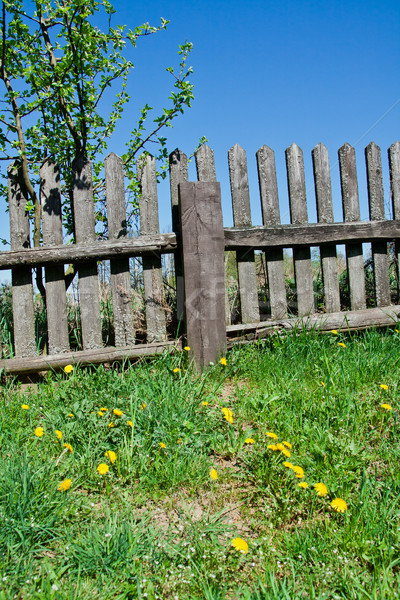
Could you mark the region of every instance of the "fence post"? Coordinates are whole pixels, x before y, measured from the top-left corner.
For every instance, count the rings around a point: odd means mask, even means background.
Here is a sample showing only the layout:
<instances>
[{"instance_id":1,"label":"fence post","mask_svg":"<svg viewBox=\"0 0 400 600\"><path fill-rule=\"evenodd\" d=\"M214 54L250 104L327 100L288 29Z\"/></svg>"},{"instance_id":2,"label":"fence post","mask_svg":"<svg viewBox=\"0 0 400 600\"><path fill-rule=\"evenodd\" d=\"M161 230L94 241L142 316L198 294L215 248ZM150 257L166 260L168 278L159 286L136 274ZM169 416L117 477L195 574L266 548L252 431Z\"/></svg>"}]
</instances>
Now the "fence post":
<instances>
[{"instance_id":1,"label":"fence post","mask_svg":"<svg viewBox=\"0 0 400 600\"><path fill-rule=\"evenodd\" d=\"M181 223L181 245L184 279L185 305L185 318L187 342L191 349L197 368L200 369L224 354L226 349L224 258L224 235L221 204L220 184L216 182L181 182L179 188Z\"/></svg>"}]
</instances>

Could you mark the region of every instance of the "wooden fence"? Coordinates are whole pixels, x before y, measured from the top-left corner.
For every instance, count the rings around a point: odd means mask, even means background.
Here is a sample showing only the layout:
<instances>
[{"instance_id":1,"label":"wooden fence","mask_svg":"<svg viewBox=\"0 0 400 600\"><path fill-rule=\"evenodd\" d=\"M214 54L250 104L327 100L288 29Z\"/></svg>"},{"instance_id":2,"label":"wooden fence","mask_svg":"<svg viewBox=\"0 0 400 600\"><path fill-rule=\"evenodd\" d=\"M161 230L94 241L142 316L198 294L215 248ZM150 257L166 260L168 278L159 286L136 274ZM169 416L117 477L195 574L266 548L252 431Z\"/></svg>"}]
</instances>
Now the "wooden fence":
<instances>
[{"instance_id":1,"label":"wooden fence","mask_svg":"<svg viewBox=\"0 0 400 600\"><path fill-rule=\"evenodd\" d=\"M195 154L198 182L188 182L188 167L186 155L177 149L170 157L170 186L173 233L159 234L156 170L154 157L142 156L138 161L138 174L142 190L140 205L140 236L128 237L122 160L112 152L105 160L105 176L109 240L96 240L91 163L81 158L73 166L73 201L75 244L63 244L60 181L58 167L49 160L41 167L42 248L30 248L29 222L24 191L17 162L9 168L9 201L11 250L0 252L0 269L11 269L15 357L2 360L2 368L8 373L24 373L63 367L70 363L92 364L116 361L162 352L167 348L179 347L180 341L167 337L161 254L174 254L177 319L196 364L201 367L219 358L233 342L262 337L281 328L317 327L323 330L391 325L398 321L400 306L393 304L391 293L395 292L398 302L400 274L400 143L396 142L388 150L393 219L386 221L380 148L373 142L365 150L370 220L361 223L355 150L347 143L338 150L344 222L334 222L329 157L325 145L317 144L312 153L318 223L309 223L302 150L294 144L285 151L291 224L281 225L274 152L265 145L256 153L263 226L252 226L246 156L245 151L237 144L229 150L228 157L234 224L231 228L223 228L220 187L217 180L213 151L205 144ZM44 266L47 304L48 355L38 356L35 343L32 267ZM64 264L77 266L83 350L70 352ZM137 343L133 320L129 257L142 256L147 343ZM98 261L109 258L115 340L115 347L103 347L100 310ZM240 323L231 324L231 310L225 284L224 251L235 251L240 305ZM337 244L345 244L351 309L341 312ZM292 249L296 300L296 316L289 316L284 267L286 248ZM269 315L261 320L256 270L257 250L264 256ZM367 310L363 242L371 242L375 306ZM311 247L319 247L323 289L323 310L316 311ZM390 286L388 242L392 242L392 261L395 266L396 291Z\"/></svg>"}]
</instances>

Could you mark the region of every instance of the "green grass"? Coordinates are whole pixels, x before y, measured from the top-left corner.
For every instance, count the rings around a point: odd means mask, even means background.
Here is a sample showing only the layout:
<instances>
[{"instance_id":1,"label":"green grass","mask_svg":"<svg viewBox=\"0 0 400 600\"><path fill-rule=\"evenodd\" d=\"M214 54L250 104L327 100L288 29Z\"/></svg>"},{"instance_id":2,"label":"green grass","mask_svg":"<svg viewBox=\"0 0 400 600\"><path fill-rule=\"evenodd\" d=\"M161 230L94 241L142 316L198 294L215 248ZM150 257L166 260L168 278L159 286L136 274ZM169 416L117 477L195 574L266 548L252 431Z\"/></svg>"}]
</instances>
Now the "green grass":
<instances>
[{"instance_id":1,"label":"green grass","mask_svg":"<svg viewBox=\"0 0 400 600\"><path fill-rule=\"evenodd\" d=\"M393 330L355 335L287 334L229 352L226 367L218 364L199 377L190 367L186 353L166 356L119 370L101 368L49 376L45 382L28 391L9 381L0 391L0 600L16 598L61 599L212 599L396 599L400 590L400 494L398 401L400 334ZM267 446L285 441L292 445L290 458ZM231 541L238 536L249 544L245 555L232 548ZM345 500L348 508L342 515L330 507L336 496ZM301 480L283 462L304 468L305 477ZM325 483L328 495L318 496L313 484ZM68 478L72 483L69 491L58 491L59 483ZM222 407L232 410L233 423L225 419ZM112 464L104 454L112 449L118 457ZM96 469L102 462L110 467L103 476ZM42 438L34 435L37 426L45 429ZM309 488L299 488L299 481L307 481ZM62 441L56 438L55 430L62 431ZM391 404L391 410L382 409L381 404ZM215 467L218 479L209 477ZM73 452L62 446L71 443Z\"/></svg>"}]
</instances>

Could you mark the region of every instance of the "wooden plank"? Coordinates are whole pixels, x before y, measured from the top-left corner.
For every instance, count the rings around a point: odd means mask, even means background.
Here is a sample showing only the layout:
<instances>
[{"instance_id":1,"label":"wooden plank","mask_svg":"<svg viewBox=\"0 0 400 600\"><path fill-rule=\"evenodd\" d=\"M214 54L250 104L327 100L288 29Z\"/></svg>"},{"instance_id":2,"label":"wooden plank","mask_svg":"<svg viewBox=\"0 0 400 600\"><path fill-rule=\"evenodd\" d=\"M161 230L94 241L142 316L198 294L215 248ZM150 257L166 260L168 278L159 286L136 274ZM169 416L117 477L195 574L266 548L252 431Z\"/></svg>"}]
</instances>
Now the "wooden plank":
<instances>
[{"instance_id":1,"label":"wooden plank","mask_svg":"<svg viewBox=\"0 0 400 600\"><path fill-rule=\"evenodd\" d=\"M390 176L391 194L393 217L395 219L400 219L400 142L398 141L391 145L388 151L389 165ZM400 300L400 241L396 241L395 246L396 277L397 279L397 299Z\"/></svg>"},{"instance_id":2,"label":"wooden plank","mask_svg":"<svg viewBox=\"0 0 400 600\"><path fill-rule=\"evenodd\" d=\"M228 347L231 347L233 342L240 337L250 340L260 339L267 336L283 330L297 332L303 330L317 330L321 332L329 332L333 329L344 332L361 330L369 328L378 328L392 326L397 326L400 318L400 306L395 306L391 306L359 310L330 313L320 313L301 318L293 317L291 318L244 325L234 325L227 327Z\"/></svg>"},{"instance_id":3,"label":"wooden plank","mask_svg":"<svg viewBox=\"0 0 400 600\"><path fill-rule=\"evenodd\" d=\"M188 180L188 164L187 157L181 150L177 149L169 155L170 190L172 213L172 229L175 234L178 234L180 229L179 201L178 184ZM174 255L174 263L176 287L177 316L178 322L178 330L180 331L184 316L184 299L183 270L180 252Z\"/></svg>"},{"instance_id":4,"label":"wooden plank","mask_svg":"<svg viewBox=\"0 0 400 600\"><path fill-rule=\"evenodd\" d=\"M338 150L340 173L342 198L344 218L345 222L360 221L360 216L355 149L347 143ZM365 282L364 271L364 263L362 245L357 243L346 244L346 253L349 282L351 309L358 310L366 308Z\"/></svg>"},{"instance_id":5,"label":"wooden plank","mask_svg":"<svg viewBox=\"0 0 400 600\"><path fill-rule=\"evenodd\" d=\"M79 300L83 343L84 349L93 349L102 347L102 335L100 311L99 288L97 262L93 261L78 266L79 284ZM74 218L75 238L78 245L96 241L92 179L92 167L91 162L81 157L75 160L72 166L73 172L73 196Z\"/></svg>"},{"instance_id":6,"label":"wooden plank","mask_svg":"<svg viewBox=\"0 0 400 600\"><path fill-rule=\"evenodd\" d=\"M320 223L334 223L330 168L328 150L321 142L312 151L313 169L314 175L317 209L317 218ZM322 277L324 290L324 303L326 312L335 312L340 311L340 297L338 273L337 252L336 245L329 245L320 247Z\"/></svg>"},{"instance_id":7,"label":"wooden plank","mask_svg":"<svg viewBox=\"0 0 400 600\"><path fill-rule=\"evenodd\" d=\"M47 318L49 349L49 354L57 354L70 351L67 315L67 305L64 270L63 265L50 265L45 268ZM60 178L59 168L52 160L48 159L40 167L40 197L42 213L42 225L43 247L61 245L63 241Z\"/></svg>"},{"instance_id":8,"label":"wooden plank","mask_svg":"<svg viewBox=\"0 0 400 600\"><path fill-rule=\"evenodd\" d=\"M224 267L224 237L222 217L220 185L215 182L184 182L179 185L180 197L182 254L184 274L186 329L187 341L192 350L195 363L199 369L206 366L225 353L226 330L225 325L225 290Z\"/></svg>"},{"instance_id":9,"label":"wooden plank","mask_svg":"<svg viewBox=\"0 0 400 600\"><path fill-rule=\"evenodd\" d=\"M264 144L256 153L258 175L261 203L263 224L267 226L272 226L280 224L280 213L274 151ZM268 281L271 312L271 318L275 319L287 317L287 304L285 284L283 252L283 248L269 248L265 255Z\"/></svg>"},{"instance_id":10,"label":"wooden plank","mask_svg":"<svg viewBox=\"0 0 400 600\"><path fill-rule=\"evenodd\" d=\"M93 350L86 350L57 355L48 355L39 357L23 359L9 359L0 361L0 365L6 373L13 374L27 374L42 371L59 370L70 364L83 366L85 365L89 366L99 364L118 362L123 362L151 356L161 354L167 351L172 352L176 350L181 350L181 343L178 341L165 341L148 344L143 344L121 349L110 347Z\"/></svg>"},{"instance_id":11,"label":"wooden plank","mask_svg":"<svg viewBox=\"0 0 400 600\"><path fill-rule=\"evenodd\" d=\"M236 144L228 151L228 159L233 212L234 226L251 226L251 214L246 154L243 148ZM236 255L238 272L239 288L242 324L256 321L260 319L254 251L250 248L243 250L237 251Z\"/></svg>"},{"instance_id":12,"label":"wooden plank","mask_svg":"<svg viewBox=\"0 0 400 600\"><path fill-rule=\"evenodd\" d=\"M112 301L113 305L113 317L115 337L115 346L120 347L127 347L135 344L135 334L133 322L132 297L130 277L129 258L120 258L110 260ZM106 194L109 240L117 240L127 238L127 229L123 163L122 158L111 152L106 158L104 164L105 172Z\"/></svg>"},{"instance_id":13,"label":"wooden plank","mask_svg":"<svg viewBox=\"0 0 400 600\"><path fill-rule=\"evenodd\" d=\"M35 324L31 267L17 267L12 269L12 301L14 332L15 355L22 358L36 355ZM15 162L8 169L8 197L10 224L10 235L11 249L18 252L22 248L30 248L30 236L29 217L26 209L27 197L22 180L19 163Z\"/></svg>"},{"instance_id":14,"label":"wooden plank","mask_svg":"<svg viewBox=\"0 0 400 600\"><path fill-rule=\"evenodd\" d=\"M381 156L380 148L372 141L365 149L366 163L370 220L385 220L384 194L383 187ZM372 255L374 271L374 280L375 302L378 307L390 305L390 300L389 265L388 261L387 242L372 242Z\"/></svg>"},{"instance_id":15,"label":"wooden plank","mask_svg":"<svg viewBox=\"0 0 400 600\"><path fill-rule=\"evenodd\" d=\"M195 161L198 181L203 182L216 182L216 170L213 150L207 145L203 144L195 153ZM231 323L232 312L230 304L229 295L228 283L226 279L226 271L225 274L225 320L227 325Z\"/></svg>"},{"instance_id":16,"label":"wooden plank","mask_svg":"<svg viewBox=\"0 0 400 600\"><path fill-rule=\"evenodd\" d=\"M146 320L147 342L166 340L166 328L164 304L161 258L159 255L143 257L144 298L146 313ZM159 234L159 228L156 163L154 157L142 154L137 161L137 173L141 188L141 195L139 204L140 216L140 232L146 234Z\"/></svg>"},{"instance_id":17,"label":"wooden plank","mask_svg":"<svg viewBox=\"0 0 400 600\"><path fill-rule=\"evenodd\" d=\"M308 219L303 156L302 150L295 144L285 150L287 170L290 213L292 223L298 224L307 223ZM312 268L311 261L310 248L306 247L302 248L293 248L293 258L297 295L298 315L301 316L309 314L315 311Z\"/></svg>"}]
</instances>

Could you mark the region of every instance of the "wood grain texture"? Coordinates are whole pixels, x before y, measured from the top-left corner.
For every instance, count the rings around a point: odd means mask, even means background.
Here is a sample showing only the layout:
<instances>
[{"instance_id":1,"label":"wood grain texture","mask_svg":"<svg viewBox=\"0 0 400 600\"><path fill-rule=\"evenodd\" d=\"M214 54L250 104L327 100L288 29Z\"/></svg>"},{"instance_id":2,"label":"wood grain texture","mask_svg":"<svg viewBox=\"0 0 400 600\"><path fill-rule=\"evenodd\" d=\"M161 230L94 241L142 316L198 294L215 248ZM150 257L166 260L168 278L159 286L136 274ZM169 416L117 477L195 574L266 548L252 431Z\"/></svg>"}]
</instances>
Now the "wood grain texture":
<instances>
[{"instance_id":1,"label":"wood grain texture","mask_svg":"<svg viewBox=\"0 0 400 600\"><path fill-rule=\"evenodd\" d=\"M346 143L338 150L340 173L342 198L344 218L345 222L360 221L360 215L355 151L353 147ZM346 245L346 250L347 266L349 282L351 307L354 311L366 308L366 301L363 250L361 244L353 243Z\"/></svg>"},{"instance_id":2,"label":"wood grain texture","mask_svg":"<svg viewBox=\"0 0 400 600\"><path fill-rule=\"evenodd\" d=\"M333 223L334 219L333 210L330 168L328 150L321 142L312 151L312 156L316 198L318 223ZM335 312L340 311L340 297L338 271L337 254L336 245L320 247L321 266L324 294L324 305L326 312Z\"/></svg>"},{"instance_id":3,"label":"wood grain texture","mask_svg":"<svg viewBox=\"0 0 400 600\"><path fill-rule=\"evenodd\" d=\"M389 164L390 182L391 197L393 216L394 219L400 219L400 142L398 141L391 145L388 151ZM400 239L395 244L396 275L397 281L397 301L400 301Z\"/></svg>"},{"instance_id":4,"label":"wood grain texture","mask_svg":"<svg viewBox=\"0 0 400 600\"><path fill-rule=\"evenodd\" d=\"M216 182L216 170L213 150L204 143L195 153L195 161L198 181L205 182ZM225 318L226 324L231 324L232 310L229 297L228 283L226 279L226 269L225 272ZM227 262L227 257L225 257L225 262Z\"/></svg>"},{"instance_id":5,"label":"wood grain texture","mask_svg":"<svg viewBox=\"0 0 400 600\"><path fill-rule=\"evenodd\" d=\"M59 355L49 355L33 358L0 360L0 367L4 368L5 372L11 374L25 374L39 372L39 371L60 370L69 364L76 365L92 365L117 362L123 362L130 360L161 354L167 351L181 350L181 344L178 340L168 342L160 342L149 344L141 344L128 348L118 349L113 347L109 347L95 350L86 350L66 353Z\"/></svg>"},{"instance_id":6,"label":"wood grain texture","mask_svg":"<svg viewBox=\"0 0 400 600\"><path fill-rule=\"evenodd\" d=\"M219 183L209 182L186 182L179 185L181 218L182 259L184 272L186 329L187 340L196 364L199 369L217 360L219 356L224 355L226 335L225 322L224 242L220 188Z\"/></svg>"},{"instance_id":7,"label":"wood grain texture","mask_svg":"<svg viewBox=\"0 0 400 600\"><path fill-rule=\"evenodd\" d=\"M113 318L115 337L115 345L120 348L135 345L135 334L133 322L132 297L130 277L129 258L123 258L110 260L112 302L113 306ZM106 194L109 239L121 240L127 237L127 229L123 163L122 158L111 152L106 158L104 164L105 172Z\"/></svg>"},{"instance_id":8,"label":"wood grain texture","mask_svg":"<svg viewBox=\"0 0 400 600\"><path fill-rule=\"evenodd\" d=\"M228 151L228 158L233 214L234 226L251 226L251 215L246 152L237 144ZM254 251L250 249L237 251L236 256L238 272L239 287L241 314L241 319L243 323L258 321L260 317L258 301L257 280L256 275Z\"/></svg>"},{"instance_id":9,"label":"wood grain texture","mask_svg":"<svg viewBox=\"0 0 400 600\"><path fill-rule=\"evenodd\" d=\"M161 259L160 255L155 254L151 256L143 256L143 265L144 295L146 314L146 322L147 342L161 341L166 339L166 330L163 285ZM141 155L137 162L137 173L141 188L141 196L139 201L140 219L140 231L144 234L159 234L159 223L156 166L155 158L149 155Z\"/></svg>"},{"instance_id":10,"label":"wood grain texture","mask_svg":"<svg viewBox=\"0 0 400 600\"><path fill-rule=\"evenodd\" d=\"M367 173L368 195L370 219L372 221L380 220L381 221L385 219L384 195L383 186L381 155L380 148L372 141L365 149L365 153ZM374 284L375 302L378 307L391 305L390 293L389 270L387 247L387 242L373 242L371 246L374 272Z\"/></svg>"},{"instance_id":11,"label":"wood grain texture","mask_svg":"<svg viewBox=\"0 0 400 600\"><path fill-rule=\"evenodd\" d=\"M286 159L291 221L294 224L300 224L308 222L303 155L302 151L296 144L292 144L285 152ZM310 314L315 311L312 268L311 261L310 248L306 247L293 249L293 260L297 295L298 315L301 316Z\"/></svg>"},{"instance_id":12,"label":"wood grain texture","mask_svg":"<svg viewBox=\"0 0 400 600\"><path fill-rule=\"evenodd\" d=\"M179 236L180 226L179 197L178 187L180 183L188 180L188 163L186 154L177 149L169 155L169 161L170 188L172 217L172 229L175 234ZM174 262L176 286L178 330L180 331L183 324L184 314L184 297L183 270L180 252L174 254Z\"/></svg>"},{"instance_id":13,"label":"wood grain texture","mask_svg":"<svg viewBox=\"0 0 400 600\"><path fill-rule=\"evenodd\" d=\"M63 265L50 265L45 268L47 321L49 346L49 354L56 354L70 351L67 315L67 305L64 270ZM59 167L49 159L42 164L40 171L40 199L42 211L42 225L43 247L63 244L60 180Z\"/></svg>"},{"instance_id":14,"label":"wood grain texture","mask_svg":"<svg viewBox=\"0 0 400 600\"><path fill-rule=\"evenodd\" d=\"M19 359L36 355L34 308L33 298L32 275L30 267L17 267L12 269L12 300L15 354ZM22 181L19 164L15 162L8 169L8 195L10 226L10 239L12 251L18 251L22 248L30 248L30 238L29 217L26 209L27 197Z\"/></svg>"},{"instance_id":15,"label":"wood grain texture","mask_svg":"<svg viewBox=\"0 0 400 600\"><path fill-rule=\"evenodd\" d=\"M264 226L274 226L280 224L280 213L274 151L264 144L257 152L256 155L258 176L263 222ZM283 248L270 248L265 252L271 315L272 319L283 318L287 316L287 302L285 284L283 252Z\"/></svg>"},{"instance_id":16,"label":"wood grain texture","mask_svg":"<svg viewBox=\"0 0 400 600\"><path fill-rule=\"evenodd\" d=\"M85 349L93 349L102 347L102 338L97 263L93 261L78 266L79 284L79 300L81 320L83 345ZM73 164L73 195L74 217L75 236L77 244L96 241L92 179L92 167L90 161L79 157Z\"/></svg>"}]
</instances>

